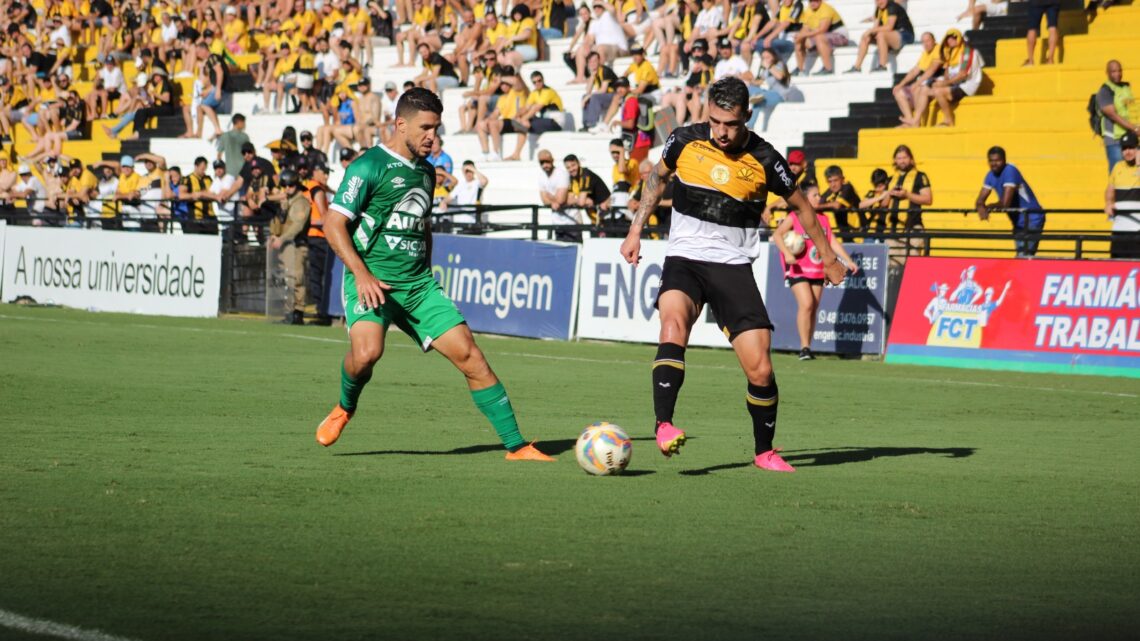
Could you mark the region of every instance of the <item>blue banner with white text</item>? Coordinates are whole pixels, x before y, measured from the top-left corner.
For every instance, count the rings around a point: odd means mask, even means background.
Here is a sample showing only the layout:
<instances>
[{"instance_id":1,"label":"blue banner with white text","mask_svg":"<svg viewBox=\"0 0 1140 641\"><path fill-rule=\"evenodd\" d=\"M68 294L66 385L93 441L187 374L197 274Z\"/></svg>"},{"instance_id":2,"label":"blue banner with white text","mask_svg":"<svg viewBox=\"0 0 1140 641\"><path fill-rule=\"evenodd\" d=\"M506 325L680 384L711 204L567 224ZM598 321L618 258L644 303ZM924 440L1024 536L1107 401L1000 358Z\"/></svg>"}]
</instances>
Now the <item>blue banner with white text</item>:
<instances>
[{"instance_id":1,"label":"blue banner with white text","mask_svg":"<svg viewBox=\"0 0 1140 641\"><path fill-rule=\"evenodd\" d=\"M433 237L432 272L448 297L454 301L474 331L537 338L571 339L577 302L579 246L554 243L438 234Z\"/></svg>"},{"instance_id":2,"label":"blue banner with white text","mask_svg":"<svg viewBox=\"0 0 1140 641\"><path fill-rule=\"evenodd\" d=\"M886 307L888 261L886 244L848 244L843 246L859 266L859 273L849 275L844 283L837 287L826 286L823 291L810 348L817 352L849 354L882 354L884 350L886 325L885 313ZM796 321L798 306L792 291L785 282L779 252L774 251L769 254L768 279L765 302L771 320L775 327L771 344L774 349L797 351L802 347Z\"/></svg>"}]
</instances>

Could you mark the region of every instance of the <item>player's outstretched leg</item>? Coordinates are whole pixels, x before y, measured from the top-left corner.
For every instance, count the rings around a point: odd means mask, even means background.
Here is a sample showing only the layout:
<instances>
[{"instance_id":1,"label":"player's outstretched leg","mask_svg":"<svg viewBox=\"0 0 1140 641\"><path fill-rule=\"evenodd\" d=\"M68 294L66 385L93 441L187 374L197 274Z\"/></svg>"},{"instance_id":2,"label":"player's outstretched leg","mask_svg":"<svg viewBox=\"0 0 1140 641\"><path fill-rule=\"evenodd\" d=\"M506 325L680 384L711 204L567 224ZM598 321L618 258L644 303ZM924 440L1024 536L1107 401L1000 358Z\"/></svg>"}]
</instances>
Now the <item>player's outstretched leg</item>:
<instances>
[{"instance_id":1,"label":"player's outstretched leg","mask_svg":"<svg viewBox=\"0 0 1140 641\"><path fill-rule=\"evenodd\" d=\"M374 365L383 353L384 329L381 324L369 322L359 322L354 324L350 331L351 346L342 363L341 372L340 400L330 413L319 426L316 435L317 442L326 447L330 446L337 441L348 422L353 416L362 390L371 379Z\"/></svg>"},{"instance_id":2,"label":"player's outstretched leg","mask_svg":"<svg viewBox=\"0 0 1140 641\"><path fill-rule=\"evenodd\" d=\"M433 343L434 348L449 360L465 375L475 405L492 425L507 451L506 460L554 461L555 459L539 451L533 443L528 444L521 435L513 409L505 388L492 371L483 354L476 344L468 326L463 323L448 330Z\"/></svg>"},{"instance_id":3,"label":"player's outstretched leg","mask_svg":"<svg viewBox=\"0 0 1140 641\"><path fill-rule=\"evenodd\" d=\"M685 433L672 424L674 412L680 388L683 384L685 375L685 347L672 343L660 343L654 363L652 376L655 417L655 435L657 444L662 453L667 457L677 454L686 441Z\"/></svg>"}]
</instances>

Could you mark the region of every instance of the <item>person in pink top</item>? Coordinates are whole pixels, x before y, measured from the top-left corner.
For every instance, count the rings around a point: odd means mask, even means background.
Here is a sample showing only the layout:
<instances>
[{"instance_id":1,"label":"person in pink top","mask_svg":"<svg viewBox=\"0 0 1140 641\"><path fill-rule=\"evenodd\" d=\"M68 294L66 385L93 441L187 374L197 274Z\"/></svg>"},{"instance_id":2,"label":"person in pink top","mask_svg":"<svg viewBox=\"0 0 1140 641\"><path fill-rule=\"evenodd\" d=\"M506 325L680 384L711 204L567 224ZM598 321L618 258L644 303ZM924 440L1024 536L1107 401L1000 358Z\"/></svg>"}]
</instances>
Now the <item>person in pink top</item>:
<instances>
[{"instance_id":1,"label":"person in pink top","mask_svg":"<svg viewBox=\"0 0 1140 641\"><path fill-rule=\"evenodd\" d=\"M813 242L807 237L796 216L786 216L773 233L773 242L780 253L787 283L798 303L797 327L801 343L800 360L814 360L810 347L815 327L825 279L821 257ZM824 230L829 245L845 264L851 274L858 272L858 266L833 234L827 215L817 211L817 217ZM813 183L807 183L800 188L813 208L818 207L820 198L818 186ZM804 239L803 248L798 254L793 253L785 241L788 232L794 232Z\"/></svg>"}]
</instances>

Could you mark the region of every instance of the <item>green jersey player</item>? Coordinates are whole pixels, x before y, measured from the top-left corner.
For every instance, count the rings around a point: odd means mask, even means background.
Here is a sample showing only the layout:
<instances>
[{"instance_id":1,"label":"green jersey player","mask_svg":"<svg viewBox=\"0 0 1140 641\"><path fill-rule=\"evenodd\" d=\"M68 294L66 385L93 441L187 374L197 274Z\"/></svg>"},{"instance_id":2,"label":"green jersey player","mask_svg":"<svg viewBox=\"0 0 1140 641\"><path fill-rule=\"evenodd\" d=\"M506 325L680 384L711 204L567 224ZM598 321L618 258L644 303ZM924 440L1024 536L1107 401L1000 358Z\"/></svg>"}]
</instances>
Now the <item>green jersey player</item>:
<instances>
[{"instance_id":1,"label":"green jersey player","mask_svg":"<svg viewBox=\"0 0 1140 641\"><path fill-rule=\"evenodd\" d=\"M324 229L329 245L345 264L344 290L346 319L351 345L342 365L340 401L318 428L317 439L322 446L333 445L354 413L362 390L372 377L374 366L383 354L387 329L394 324L411 337L425 352L434 348L464 373L475 404L492 424L507 450L507 460L554 461L522 438L505 389L484 358L460 312L434 279L430 268L431 240L430 217L435 173L425 159L435 142L443 108L437 95L423 88L412 88L397 102L395 132L389 146L381 145L363 152L348 168L334 199Z\"/></svg>"}]
</instances>

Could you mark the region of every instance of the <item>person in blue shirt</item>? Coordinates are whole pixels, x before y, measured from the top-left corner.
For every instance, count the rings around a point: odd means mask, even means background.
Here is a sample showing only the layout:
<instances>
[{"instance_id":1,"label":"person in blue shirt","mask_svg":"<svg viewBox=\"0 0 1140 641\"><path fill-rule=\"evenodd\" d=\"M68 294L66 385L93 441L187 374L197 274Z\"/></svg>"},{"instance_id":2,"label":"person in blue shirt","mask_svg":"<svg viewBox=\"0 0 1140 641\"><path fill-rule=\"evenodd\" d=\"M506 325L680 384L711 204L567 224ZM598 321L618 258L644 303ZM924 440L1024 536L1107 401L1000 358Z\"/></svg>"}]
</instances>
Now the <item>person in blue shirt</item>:
<instances>
[{"instance_id":1,"label":"person in blue shirt","mask_svg":"<svg viewBox=\"0 0 1140 641\"><path fill-rule=\"evenodd\" d=\"M1036 254L1040 238L1040 231L1044 226L1046 216L1032 189L1015 166L1006 162L1006 152L1002 147L997 146L990 148L987 154L990 170L986 175L976 203L977 213L982 221L988 220L989 210L986 201L992 191L999 195L999 202L989 207L1015 208L1023 211L1008 213L1014 232L1017 257L1031 257Z\"/></svg>"},{"instance_id":2,"label":"person in blue shirt","mask_svg":"<svg viewBox=\"0 0 1140 641\"><path fill-rule=\"evenodd\" d=\"M453 161L451 156L442 150L442 137L436 136L432 146L431 152L426 159L433 167L441 168L448 174L453 174Z\"/></svg>"}]
</instances>

